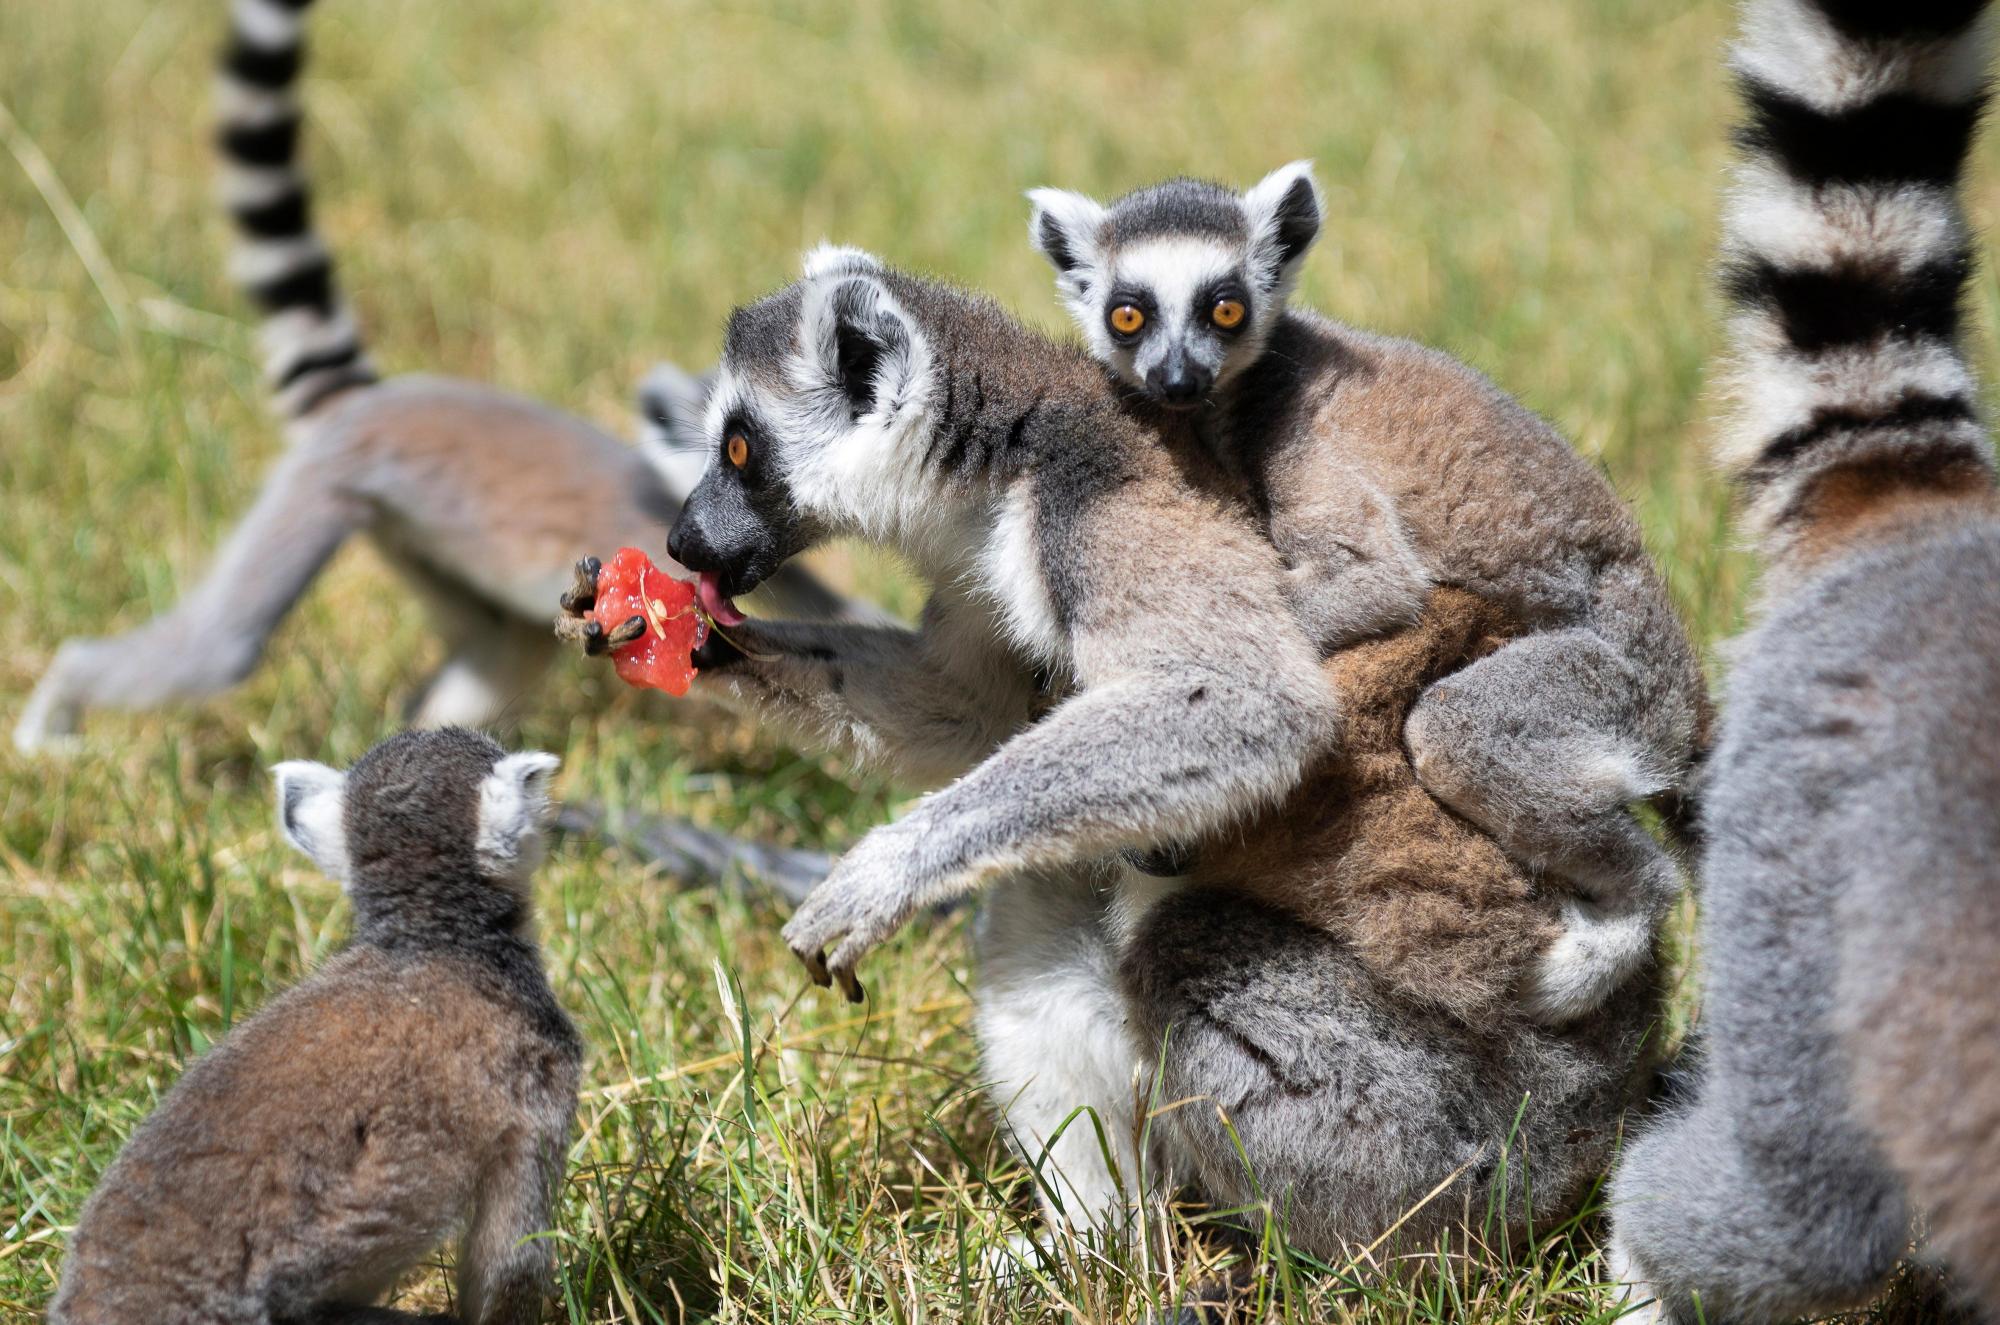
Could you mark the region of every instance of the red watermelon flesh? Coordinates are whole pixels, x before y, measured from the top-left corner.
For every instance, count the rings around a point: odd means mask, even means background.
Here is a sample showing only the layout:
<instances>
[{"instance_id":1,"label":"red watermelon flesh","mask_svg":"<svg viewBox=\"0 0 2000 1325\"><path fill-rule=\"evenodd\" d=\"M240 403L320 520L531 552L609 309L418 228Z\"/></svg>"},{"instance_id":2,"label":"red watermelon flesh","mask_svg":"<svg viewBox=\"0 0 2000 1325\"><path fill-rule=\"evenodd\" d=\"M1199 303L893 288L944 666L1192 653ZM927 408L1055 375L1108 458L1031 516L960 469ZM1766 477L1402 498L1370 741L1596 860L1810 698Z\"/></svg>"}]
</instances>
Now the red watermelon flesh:
<instances>
[{"instance_id":1,"label":"red watermelon flesh","mask_svg":"<svg viewBox=\"0 0 2000 1325\"><path fill-rule=\"evenodd\" d=\"M691 653L707 639L709 624L697 605L696 584L679 580L658 568L640 549L624 547L600 570L592 616L608 633L636 614L646 619L646 633L611 652L618 677L632 686L657 688L676 696L685 695L698 671L690 662Z\"/></svg>"}]
</instances>

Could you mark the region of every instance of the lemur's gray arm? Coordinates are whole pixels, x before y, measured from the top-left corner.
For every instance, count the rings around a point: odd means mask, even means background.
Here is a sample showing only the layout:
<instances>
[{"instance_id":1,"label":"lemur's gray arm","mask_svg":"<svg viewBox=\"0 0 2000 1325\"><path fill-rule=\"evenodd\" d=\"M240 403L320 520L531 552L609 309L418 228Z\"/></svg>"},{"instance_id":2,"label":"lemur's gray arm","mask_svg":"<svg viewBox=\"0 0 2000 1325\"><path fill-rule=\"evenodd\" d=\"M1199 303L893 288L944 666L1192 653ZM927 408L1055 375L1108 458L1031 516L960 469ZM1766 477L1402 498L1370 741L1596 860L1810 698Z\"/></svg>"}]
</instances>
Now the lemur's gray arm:
<instances>
[{"instance_id":1,"label":"lemur's gray arm","mask_svg":"<svg viewBox=\"0 0 2000 1325\"><path fill-rule=\"evenodd\" d=\"M1107 610L1085 610L1071 637L1071 655L1081 692L1014 737L959 781L926 797L902 818L871 833L849 851L786 926L785 939L821 985L838 980L852 999L861 996L853 969L862 956L925 906L967 893L996 875L1100 857L1116 849L1206 833L1295 787L1305 765L1336 738L1335 697L1323 681L1313 648L1274 593L1268 547L1254 575L1234 575L1229 555L1183 527L1168 533L1190 564L1182 566L1127 521L1128 547L1095 562L1099 592L1111 600Z\"/></svg>"},{"instance_id":2,"label":"lemur's gray arm","mask_svg":"<svg viewBox=\"0 0 2000 1325\"><path fill-rule=\"evenodd\" d=\"M1286 564L1286 594L1302 626L1325 654L1417 620L1431 586L1429 575L1390 497L1348 466L1302 467L1306 476L1274 512L1270 537Z\"/></svg>"},{"instance_id":3,"label":"lemur's gray arm","mask_svg":"<svg viewBox=\"0 0 2000 1325\"><path fill-rule=\"evenodd\" d=\"M931 595L920 631L887 624L747 621L711 638L697 654L697 693L751 713L809 747L833 751L920 785L935 785L964 773L1027 721L1040 691L1019 661L996 644L985 613L948 587ZM587 654L605 654L644 631L639 616L607 632L590 618L601 564L588 557L578 564L576 583L563 597L555 632L581 642Z\"/></svg>"},{"instance_id":4,"label":"lemur's gray arm","mask_svg":"<svg viewBox=\"0 0 2000 1325\"><path fill-rule=\"evenodd\" d=\"M970 626L964 607L947 596L935 596L920 632L894 626L754 621L727 629L740 654L705 672L696 690L751 712L802 744L834 751L918 785L933 786L965 773L1027 721L1038 693L1030 676L1012 659L993 647L990 631Z\"/></svg>"}]
</instances>

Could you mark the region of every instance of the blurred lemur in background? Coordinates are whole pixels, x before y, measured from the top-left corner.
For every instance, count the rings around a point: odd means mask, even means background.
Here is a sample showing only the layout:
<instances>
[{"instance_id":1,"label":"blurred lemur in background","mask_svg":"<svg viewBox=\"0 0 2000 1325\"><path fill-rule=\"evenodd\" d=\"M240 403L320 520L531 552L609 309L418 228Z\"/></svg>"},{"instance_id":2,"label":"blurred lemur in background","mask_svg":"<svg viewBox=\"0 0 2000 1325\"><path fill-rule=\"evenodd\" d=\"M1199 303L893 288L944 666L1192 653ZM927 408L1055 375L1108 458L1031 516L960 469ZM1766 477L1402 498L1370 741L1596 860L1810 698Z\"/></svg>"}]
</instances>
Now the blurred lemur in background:
<instances>
[{"instance_id":1,"label":"blurred lemur in background","mask_svg":"<svg viewBox=\"0 0 2000 1325\"><path fill-rule=\"evenodd\" d=\"M1319 234L1323 208L1307 164L1294 162L1242 194L1184 178L1136 191L1107 206L1073 192L1034 190L1031 230L1091 351L1126 387L1187 416L1212 456L1248 483L1264 530L1282 558L1291 608L1322 651L1331 652L1411 622L1434 586L1457 587L1492 603L1521 630L1497 651L1434 683L1409 714L1406 739L1422 784L1569 895L1569 925L1525 994L1535 1014L1554 1022L1585 1014L1650 961L1658 922L1681 887L1678 865L1630 813L1632 802L1672 803L1683 791L1702 738L1706 702L1696 654L1642 545L1638 525L1603 477L1546 424L1461 362L1414 343L1367 334L1287 306L1301 262Z\"/></svg>"},{"instance_id":2,"label":"blurred lemur in background","mask_svg":"<svg viewBox=\"0 0 2000 1325\"><path fill-rule=\"evenodd\" d=\"M300 761L274 768L283 836L343 884L355 908L353 941L311 975L231 1031L191 1065L106 1171L71 1234L61 1282L47 1314L51 1325L367 1325L451 1319L470 1325L534 1325L554 1287L552 1229L576 1102L583 1044L548 985L533 935L531 877L541 857L553 755L506 752L486 736L453 729L404 733L376 746L347 773ZM374 1305L402 1275L459 1232L457 1316L424 1318Z\"/></svg>"},{"instance_id":3,"label":"blurred lemur in background","mask_svg":"<svg viewBox=\"0 0 2000 1325\"><path fill-rule=\"evenodd\" d=\"M296 160L302 113L293 88L302 63L303 2L238 0L220 78L222 193L241 236L231 271L265 315L261 336L267 378L290 444L207 574L173 609L127 634L64 641L22 712L13 739L26 752L70 737L91 708L147 709L222 692L250 674L275 628L346 539L364 532L418 592L448 651L445 661L411 701L407 717L419 726L492 724L538 679L553 656L546 606L565 585L571 564L590 550L628 544L658 550L694 476L650 439L635 450L576 417L482 384L421 375L381 380L364 352L358 326L334 284L330 256L311 224L307 186ZM772 606L801 616L838 616L850 607L799 567L772 583ZM648 383L640 398L648 432L658 432L682 403L670 395L672 379Z\"/></svg>"},{"instance_id":4,"label":"blurred lemur in background","mask_svg":"<svg viewBox=\"0 0 2000 1325\"><path fill-rule=\"evenodd\" d=\"M381 380L365 354L357 324L334 284L330 255L311 225L308 189L296 159L302 118L294 86L302 64L304 2L236 0L219 80L222 194L240 235L232 272L262 311L266 376L290 444L203 579L172 609L124 635L64 641L23 709L13 734L17 748L29 753L70 741L91 708L149 709L224 692L252 672L273 632L346 539L363 532L419 594L448 656L410 701L406 716L418 726L494 724L537 682L554 655L546 611L576 559L592 549L632 545L657 551L696 474L660 440L676 419L701 410L701 385L672 372L649 376L640 393L641 443L635 450L575 416L482 384L420 375ZM723 877L739 866L795 901L825 872L823 855L739 841L676 818L621 816L615 823L593 806L568 807L563 827L613 831L643 856L686 878ZM803 568L787 568L765 601L778 611L812 617L879 619L879 613L833 594Z\"/></svg>"},{"instance_id":5,"label":"blurred lemur in background","mask_svg":"<svg viewBox=\"0 0 2000 1325\"><path fill-rule=\"evenodd\" d=\"M989 301L887 269L867 255L834 248L810 256L803 280L732 315L702 437L708 465L669 541L717 620L733 617L730 601L824 538L854 534L897 549L932 589L919 628L746 621L702 646L696 690L726 697L794 735L940 788L849 850L784 931L815 979L861 997L857 963L920 909L983 888L977 1026L990 1094L1012 1137L1039 1172L1052 1223L1115 1228L1144 1182L1193 1181L1216 1205L1278 1210L1294 1245L1327 1255L1386 1231L1424 1243L1510 1173L1499 1152L1526 1097L1518 1143L1535 1175L1502 1196L1509 1226L1571 1208L1613 1145L1637 1044L1656 1007L1650 981L1632 981L1597 1012L1557 1031L1506 1010L1468 1020L1405 996L1385 955L1346 941L1337 915L1294 919L1295 889L1343 886L1323 870L1346 845L1393 856L1414 821L1374 812L1407 792L1441 820L1449 818L1415 788L1397 733L1424 669L1476 650L1491 625L1434 599L1408 643L1380 640L1365 682L1381 708L1349 717L1347 733L1378 767L1356 782L1353 822L1324 794L1300 799L1344 734L1340 708L1323 659L1285 602L1280 562L1233 477L1204 457L1179 419L1119 393L1087 355L1029 332ZM1243 840L1230 878L1152 880L1120 857L1234 832ZM1505 861L1488 902L1529 935L1503 952L1533 955L1557 925L1553 908L1515 907L1528 882ZM1409 893L1458 887L1468 854L1440 846L1439 860L1410 862ZM1133 1092L1192 1103L1141 1122ZM588 583L566 603L575 634L590 600ZM1488 839L1454 823L1468 849L1500 854ZM1096 1109L1111 1166L1080 1106Z\"/></svg>"},{"instance_id":6,"label":"blurred lemur in background","mask_svg":"<svg viewBox=\"0 0 2000 1325\"><path fill-rule=\"evenodd\" d=\"M1691 1104L1630 1141L1612 1187L1613 1272L1648 1309L1630 1320L1774 1322L1841 1312L1878 1293L1921 1223L1933 1254L1988 1313L2000 1312L2000 505L1978 389L1961 344L1961 295L1976 264L1960 184L1986 99L1992 44L1984 0L1905 4L1826 0L1752 0L1733 62L1746 110L1737 180L1724 212L1723 285L1731 301L1737 417L1718 446L1767 569L1752 628L1732 646L1725 708L1705 790L1700 960L1704 1046Z\"/></svg>"}]
</instances>

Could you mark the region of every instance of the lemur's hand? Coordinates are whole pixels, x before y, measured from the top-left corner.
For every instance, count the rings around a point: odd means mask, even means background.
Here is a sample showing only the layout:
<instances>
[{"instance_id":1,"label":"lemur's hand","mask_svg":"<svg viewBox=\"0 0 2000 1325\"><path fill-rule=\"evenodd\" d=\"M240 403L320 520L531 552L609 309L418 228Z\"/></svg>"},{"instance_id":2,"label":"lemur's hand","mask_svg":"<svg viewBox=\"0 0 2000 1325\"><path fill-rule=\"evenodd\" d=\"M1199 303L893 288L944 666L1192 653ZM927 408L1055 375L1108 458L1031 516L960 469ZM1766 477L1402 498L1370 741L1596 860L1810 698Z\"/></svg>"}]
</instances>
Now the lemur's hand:
<instances>
[{"instance_id":1,"label":"lemur's hand","mask_svg":"<svg viewBox=\"0 0 2000 1325\"><path fill-rule=\"evenodd\" d=\"M574 583L559 599L560 613L554 621L554 632L559 639L579 641L586 656L608 656L611 650L636 639L646 631L645 616L635 614L609 631L591 616L596 600L598 578L602 570L602 562L596 556L587 556L576 563Z\"/></svg>"},{"instance_id":2,"label":"lemur's hand","mask_svg":"<svg viewBox=\"0 0 2000 1325\"><path fill-rule=\"evenodd\" d=\"M865 953L894 935L921 907L925 898L924 876L908 846L908 835L892 824L872 831L851 849L807 898L784 928L783 937L818 986L831 987L837 980L850 1002L860 1002L865 993L853 970Z\"/></svg>"}]
</instances>

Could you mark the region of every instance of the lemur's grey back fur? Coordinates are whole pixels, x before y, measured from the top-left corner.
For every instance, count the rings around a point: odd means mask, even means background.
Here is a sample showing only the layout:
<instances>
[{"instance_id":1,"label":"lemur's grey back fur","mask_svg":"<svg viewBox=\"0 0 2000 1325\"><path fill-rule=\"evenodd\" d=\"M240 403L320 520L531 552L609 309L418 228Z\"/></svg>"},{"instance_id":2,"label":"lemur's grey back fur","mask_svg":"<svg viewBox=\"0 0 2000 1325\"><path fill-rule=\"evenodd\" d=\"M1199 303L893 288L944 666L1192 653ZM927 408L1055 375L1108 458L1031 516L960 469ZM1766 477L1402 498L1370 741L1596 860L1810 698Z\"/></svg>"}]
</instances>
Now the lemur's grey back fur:
<instances>
[{"instance_id":1,"label":"lemur's grey back fur","mask_svg":"<svg viewBox=\"0 0 2000 1325\"><path fill-rule=\"evenodd\" d=\"M262 334L266 373L275 409L287 422L304 417L349 388L379 380L365 354L358 325L335 286L331 256L311 225L309 189L296 161L303 114L293 89L303 63L304 12L312 0L231 0L231 35L220 66L218 144L225 202L240 234L231 273L266 316Z\"/></svg>"},{"instance_id":2,"label":"lemur's grey back fur","mask_svg":"<svg viewBox=\"0 0 2000 1325\"><path fill-rule=\"evenodd\" d=\"M1308 165L1287 165L1241 195L1215 184L1173 179L1103 205L1077 194L1037 189L1031 236L1057 269L1059 288L1095 354L1127 387L1187 410L1214 454L1250 483L1268 535L1284 560L1293 611L1328 652L1408 624L1433 585L1471 589L1523 624L1521 638L1435 686L1409 715L1408 743L1424 786L1574 898L1566 933L1550 948L1526 1002L1552 1022L1583 1015L1651 960L1656 924L1681 886L1677 864L1630 815L1630 802L1679 798L1701 739L1706 704L1696 657L1630 517L1601 475L1545 424L1467 366L1420 345L1363 333L1287 307L1299 266L1318 233L1323 209Z\"/></svg>"},{"instance_id":3,"label":"lemur's grey back fur","mask_svg":"<svg viewBox=\"0 0 2000 1325\"><path fill-rule=\"evenodd\" d=\"M1139 877L1120 855L1224 830L1285 795L1334 736L1339 716L1316 650L1285 603L1277 554L1251 516L1242 487L1174 417L1116 391L1089 357L1027 331L993 303L837 249L808 259L806 279L733 315L704 431L711 459L669 543L714 609L823 537L853 533L896 547L934 586L920 629L749 622L703 645L697 690L726 696L802 738L942 786L852 849L785 930L815 980L861 997L858 962L922 907L989 885L980 931L979 1034L991 1092L1012 1136L1038 1168L1052 1221L1114 1227L1144 1187L1179 1175L1229 1198L1234 1146L1198 1128L1174 1131L1142 1176L1134 1101L1164 1051L1175 1096L1205 1096L1257 1135L1244 1144L1282 1190L1264 1189L1313 1251L1371 1238L1474 1154L1496 1155L1523 1089L1550 1115L1533 1187L1539 1217L1571 1205L1612 1139L1633 1050L1654 1004L1643 989L1562 1034L1506 1016L1401 1051L1418 1020L1339 940L1214 889ZM1316 1067L1300 1082L1256 1045L1272 1032L1310 1042ZM1061 1126L1082 1105L1099 1111L1119 1169L1107 1171L1089 1121ZM1417 1217L1425 1230L1464 1211L1447 1201ZM1472 1094L1478 1107L1430 1108ZM1472 1165L1473 1187L1496 1175Z\"/></svg>"},{"instance_id":4,"label":"lemur's grey back fur","mask_svg":"<svg viewBox=\"0 0 2000 1325\"><path fill-rule=\"evenodd\" d=\"M292 442L207 574L173 609L120 636L64 641L25 706L12 736L24 753L70 741L92 708L150 709L218 694L248 677L274 632L338 549L364 533L420 594L448 650L442 666L408 699L407 716L420 726L487 726L506 719L532 690L553 654L545 606L585 551L626 544L657 549L693 478L686 460L661 441L674 415L701 408L702 383L656 372L640 389L642 446L636 451L583 419L482 384L414 375L379 381L363 353L355 320L334 286L330 256L309 222L308 189L296 160L302 115L294 90L303 59L302 22L309 0L238 0L220 82L219 136L225 199L241 233L234 271L263 310L269 381ZM871 615L829 591L803 568L790 568L772 586L771 605L806 616Z\"/></svg>"},{"instance_id":5,"label":"lemur's grey back fur","mask_svg":"<svg viewBox=\"0 0 2000 1325\"><path fill-rule=\"evenodd\" d=\"M420 1318L374 1305L402 1274L460 1230L458 1318L470 1325L532 1325L553 1287L552 1215L576 1101L582 1043L548 986L529 924L531 872L540 855L553 755L505 752L486 736L452 729L400 734L373 749L347 773L301 761L275 768L281 831L346 886L356 911L353 941L319 970L235 1028L192 1065L111 1164L77 1222L49 1318L53 1325L278 1325L282 1322L369 1325Z\"/></svg>"},{"instance_id":6,"label":"lemur's grey back fur","mask_svg":"<svg viewBox=\"0 0 2000 1325\"><path fill-rule=\"evenodd\" d=\"M1982 0L1899 5L1833 0L1752 0L1733 62L1746 109L1737 181L1725 213L1723 283L1731 301L1738 413L1720 446L1768 569L1753 627L1738 643L1707 789L1701 949L1703 1051L1692 1103L1631 1143L1613 1185L1614 1269L1659 1318L1772 1322L1845 1309L1877 1293L1911 1238L1911 1212L1923 1214L1931 1249L1988 1312L2000 1308L2000 771L2000 533L1989 446L1959 338L1960 300L1973 260L1958 187L1983 104L1990 47Z\"/></svg>"}]
</instances>

